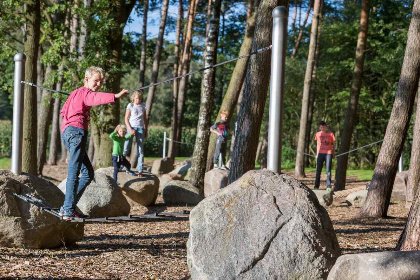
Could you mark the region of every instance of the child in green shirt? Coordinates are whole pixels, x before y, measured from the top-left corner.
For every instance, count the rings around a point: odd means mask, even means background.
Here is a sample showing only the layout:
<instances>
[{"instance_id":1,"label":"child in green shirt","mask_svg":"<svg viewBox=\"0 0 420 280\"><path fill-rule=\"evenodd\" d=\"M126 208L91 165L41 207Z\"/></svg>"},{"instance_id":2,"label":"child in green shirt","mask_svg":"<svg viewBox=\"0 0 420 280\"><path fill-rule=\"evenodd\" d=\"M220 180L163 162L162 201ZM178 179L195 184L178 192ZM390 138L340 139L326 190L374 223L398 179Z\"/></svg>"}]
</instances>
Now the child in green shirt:
<instances>
[{"instance_id":1,"label":"child in green shirt","mask_svg":"<svg viewBox=\"0 0 420 280\"><path fill-rule=\"evenodd\" d=\"M130 139L132 135L130 134L125 135L127 131L125 125L118 125L115 129L109 136L113 141L113 145L112 160L114 168L113 177L118 186L117 175L119 169L122 165L126 167L126 173L135 176L137 175L132 171L130 171L131 165L123 155L124 142Z\"/></svg>"}]
</instances>

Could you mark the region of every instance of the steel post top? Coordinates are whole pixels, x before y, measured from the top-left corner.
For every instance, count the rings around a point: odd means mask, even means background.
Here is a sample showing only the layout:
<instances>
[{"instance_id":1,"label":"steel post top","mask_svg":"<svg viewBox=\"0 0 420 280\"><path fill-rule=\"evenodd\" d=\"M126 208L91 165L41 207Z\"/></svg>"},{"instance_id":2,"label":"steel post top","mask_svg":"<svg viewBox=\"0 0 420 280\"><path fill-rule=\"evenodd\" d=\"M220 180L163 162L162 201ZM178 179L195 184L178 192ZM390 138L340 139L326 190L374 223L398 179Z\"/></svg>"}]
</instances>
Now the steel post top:
<instances>
[{"instance_id":1,"label":"steel post top","mask_svg":"<svg viewBox=\"0 0 420 280\"><path fill-rule=\"evenodd\" d=\"M17 53L14 57L14 61L21 61L25 62L26 60L26 55L23 53Z\"/></svg>"},{"instance_id":2,"label":"steel post top","mask_svg":"<svg viewBox=\"0 0 420 280\"><path fill-rule=\"evenodd\" d=\"M273 9L272 14L273 18L288 18L288 9L284 6L277 6L277 7Z\"/></svg>"}]
</instances>

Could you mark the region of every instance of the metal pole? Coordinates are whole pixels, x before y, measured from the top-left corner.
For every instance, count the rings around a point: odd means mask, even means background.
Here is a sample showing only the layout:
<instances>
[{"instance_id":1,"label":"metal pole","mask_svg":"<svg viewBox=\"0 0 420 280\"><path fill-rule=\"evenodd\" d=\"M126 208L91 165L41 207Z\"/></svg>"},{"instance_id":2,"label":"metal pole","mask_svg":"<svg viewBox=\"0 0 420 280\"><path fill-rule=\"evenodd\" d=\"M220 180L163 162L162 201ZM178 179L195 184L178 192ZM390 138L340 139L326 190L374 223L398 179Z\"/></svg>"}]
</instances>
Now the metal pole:
<instances>
[{"instance_id":1,"label":"metal pole","mask_svg":"<svg viewBox=\"0 0 420 280\"><path fill-rule=\"evenodd\" d=\"M164 131L163 147L163 157L161 158L165 158L166 152L166 131Z\"/></svg>"},{"instance_id":2,"label":"metal pole","mask_svg":"<svg viewBox=\"0 0 420 280\"><path fill-rule=\"evenodd\" d=\"M23 85L20 81L24 80L25 70L25 64L26 58L25 54L21 53L17 53L14 57L15 64L14 81L14 88L13 111L13 117L12 140L12 153L11 172L15 174L21 174L22 170L22 141L23 119Z\"/></svg>"},{"instance_id":3,"label":"metal pole","mask_svg":"<svg viewBox=\"0 0 420 280\"><path fill-rule=\"evenodd\" d=\"M287 37L287 29L288 9L282 5L274 9L272 13L273 19L272 42L271 72L270 89L269 125L268 140L267 168L280 174L281 168L281 154L282 132L283 97L284 93L284 80L285 56Z\"/></svg>"},{"instance_id":4,"label":"metal pole","mask_svg":"<svg viewBox=\"0 0 420 280\"><path fill-rule=\"evenodd\" d=\"M403 155L401 154L399 161L398 168L400 173L401 172L403 171Z\"/></svg>"}]
</instances>

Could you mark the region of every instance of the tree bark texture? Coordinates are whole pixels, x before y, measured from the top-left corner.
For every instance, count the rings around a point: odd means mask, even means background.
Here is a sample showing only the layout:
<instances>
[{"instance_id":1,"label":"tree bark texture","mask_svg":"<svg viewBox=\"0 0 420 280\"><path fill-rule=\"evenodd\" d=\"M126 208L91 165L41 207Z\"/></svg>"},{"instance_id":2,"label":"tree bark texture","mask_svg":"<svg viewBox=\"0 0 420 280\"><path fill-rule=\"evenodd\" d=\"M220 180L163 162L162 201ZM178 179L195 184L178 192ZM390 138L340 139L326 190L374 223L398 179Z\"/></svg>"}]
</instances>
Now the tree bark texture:
<instances>
[{"instance_id":1,"label":"tree bark texture","mask_svg":"<svg viewBox=\"0 0 420 280\"><path fill-rule=\"evenodd\" d=\"M241 92L242 86L244 82L249 58L238 59L237 61L229 83L229 85L223 100L216 119L216 122L220 120L220 115L221 111L227 111L228 121L234 114L234 110ZM256 11L249 13L249 9L252 9L252 6L248 8L248 13L250 16L247 20L246 24L247 26L244 38L240 49L239 56L243 56L251 52L252 42L254 36L255 26ZM207 162L206 171L212 169L213 165L213 155L215 151L217 136L211 133L208 149L207 158ZM254 2L260 2L258 0Z\"/></svg>"},{"instance_id":2,"label":"tree bark texture","mask_svg":"<svg viewBox=\"0 0 420 280\"><path fill-rule=\"evenodd\" d=\"M38 127L38 132L37 155L37 173L42 176L43 167L46 161L46 150L47 146L48 138L49 127L51 123L53 105L52 92L44 90L42 96L40 108ZM45 80L47 81L52 78L50 76L53 70L53 67L49 65L46 69L45 76Z\"/></svg>"},{"instance_id":3,"label":"tree bark texture","mask_svg":"<svg viewBox=\"0 0 420 280\"><path fill-rule=\"evenodd\" d=\"M41 45L38 49L37 69L37 83L38 85L42 85L44 80L44 68L42 62L41 64L42 49ZM42 96L42 89L40 88L36 88L37 94L37 110L39 113L40 109Z\"/></svg>"},{"instance_id":4,"label":"tree bark texture","mask_svg":"<svg viewBox=\"0 0 420 280\"><path fill-rule=\"evenodd\" d=\"M24 105L23 128L22 162L22 171L37 176L37 101L36 88L31 86L25 85L24 90ZM37 63L40 34L40 0L30 0L26 2L26 40L24 46L26 56L25 77L28 82L36 83L37 75Z\"/></svg>"},{"instance_id":5,"label":"tree bark texture","mask_svg":"<svg viewBox=\"0 0 420 280\"><path fill-rule=\"evenodd\" d=\"M258 143L262 119L266 100L270 77L271 57L271 53L266 51L250 57L249 63L246 74L243 98L237 121L237 127L230 171L228 181L232 183L246 172L255 167L255 156ZM258 8L254 38L252 45L252 52L270 45L271 41L273 20L271 14L274 8L282 4L286 6L287 1L269 0L262 0Z\"/></svg>"},{"instance_id":6,"label":"tree bark texture","mask_svg":"<svg viewBox=\"0 0 420 280\"><path fill-rule=\"evenodd\" d=\"M88 31L85 18L89 17L87 16L86 11L80 19L80 31L78 49L79 47L79 60L83 60L85 57L85 52L86 40L88 35ZM86 9L92 6L92 0L83 0L84 8Z\"/></svg>"},{"instance_id":7,"label":"tree bark texture","mask_svg":"<svg viewBox=\"0 0 420 280\"><path fill-rule=\"evenodd\" d=\"M411 153L410 161L409 174L407 184L407 197L412 197L413 201L416 196L418 188L418 185L420 181L420 94L417 93L417 104L415 122L413 129L413 137ZM420 87L419 86L417 92L419 92Z\"/></svg>"},{"instance_id":8,"label":"tree bark texture","mask_svg":"<svg viewBox=\"0 0 420 280\"><path fill-rule=\"evenodd\" d=\"M169 0L163 0L161 12L161 20L160 24L158 37L156 46L154 59L152 69L151 80L151 84L156 83L158 78L160 61L161 60L161 56L163 44L164 33L166 24L168 7L169 5ZM155 94L155 86L151 86L148 91L146 105L147 119L150 119L151 115L151 112Z\"/></svg>"},{"instance_id":9,"label":"tree bark texture","mask_svg":"<svg viewBox=\"0 0 420 280\"><path fill-rule=\"evenodd\" d=\"M359 32L357 44L355 64L354 68L349 101L344 122L344 126L342 132L340 142L339 154L341 154L349 151L357 114L357 110L362 83L365 54L368 31L369 13L369 0L363 0L361 14ZM346 182L346 173L348 166L348 162L349 154L345 154L337 158L337 164L335 180L335 190L344 190Z\"/></svg>"},{"instance_id":10,"label":"tree bark texture","mask_svg":"<svg viewBox=\"0 0 420 280\"><path fill-rule=\"evenodd\" d=\"M179 90L179 79L175 79L173 83L172 111L171 126L170 137L171 141L169 142L168 149L168 157L173 160L175 157L175 146L173 141L176 140L177 118L178 88ZM179 66L180 48L181 25L183 17L183 13L182 0L179 0L178 7L178 15L176 31L176 36L174 54L174 62L173 77L177 77L178 73Z\"/></svg>"},{"instance_id":11,"label":"tree bark texture","mask_svg":"<svg viewBox=\"0 0 420 280\"><path fill-rule=\"evenodd\" d=\"M111 26L107 40L110 44L108 46L110 55L105 62L105 71L108 75L105 81L105 90L109 92L116 93L120 91L121 68L122 46L123 29L136 1L128 2L124 0L120 0L110 2L109 7L109 14L112 15L117 24ZM101 123L98 125L100 138L100 145L98 149L95 149L97 156L97 167L106 167L111 165L111 158L108 151L112 151L113 142L109 140L109 135L115 128L119 121L119 100L117 99L115 103L101 106L99 121Z\"/></svg>"},{"instance_id":12,"label":"tree bark texture","mask_svg":"<svg viewBox=\"0 0 420 280\"><path fill-rule=\"evenodd\" d=\"M53 165L57 165L58 149L61 141L60 138L60 129L59 124L60 112L60 108L61 102L60 98L55 98L54 102L53 113L52 124L49 154L48 164ZM58 89L58 83L56 87L57 91L62 89Z\"/></svg>"},{"instance_id":13,"label":"tree bark texture","mask_svg":"<svg viewBox=\"0 0 420 280\"><path fill-rule=\"evenodd\" d=\"M401 236L397 246L397 249L404 251L413 250L420 250L420 199L418 191L413 203L410 209L406 225Z\"/></svg>"},{"instance_id":14,"label":"tree bark texture","mask_svg":"<svg viewBox=\"0 0 420 280\"><path fill-rule=\"evenodd\" d=\"M183 55L181 67L181 75L187 74L190 68L191 57L192 43L193 33L194 21L196 14L197 7L199 0L191 0L190 5L186 30ZM179 86L178 94L177 115L177 119L176 140L179 141L181 140L182 130L181 132L182 126L184 105L187 91L188 81L188 76L181 79Z\"/></svg>"},{"instance_id":15,"label":"tree bark texture","mask_svg":"<svg viewBox=\"0 0 420 280\"><path fill-rule=\"evenodd\" d=\"M419 80L420 60L420 0L416 0L414 3L403 64L399 81L396 95L391 114L387 127L383 143L378 157L373 176L366 200L361 210L362 215L373 217L386 217L399 160L407 133L416 93Z\"/></svg>"},{"instance_id":16,"label":"tree bark texture","mask_svg":"<svg viewBox=\"0 0 420 280\"><path fill-rule=\"evenodd\" d=\"M206 170L207 150L209 139L210 120L215 90L215 68L204 70L201 87L201 97L199 117L197 128L197 132L193 155L192 159L190 179L189 182L200 190L200 196L204 198L204 178ZM209 16L207 25L206 48L204 60L206 68L217 63L217 52L220 18L221 0L211 0L210 16Z\"/></svg>"},{"instance_id":17,"label":"tree bark texture","mask_svg":"<svg viewBox=\"0 0 420 280\"><path fill-rule=\"evenodd\" d=\"M305 177L304 166L304 162L305 154L304 156L305 146L305 137L308 118L309 98L309 94L311 89L312 79L312 74L315 63L315 54L317 38L319 18L320 4L321 0L314 0L314 10L312 19L311 34L308 57L307 62L307 66L305 74L304 86L302 100L302 107L301 111L298 141L296 158L295 169L295 175L297 178L301 177Z\"/></svg>"},{"instance_id":18,"label":"tree bark texture","mask_svg":"<svg viewBox=\"0 0 420 280\"><path fill-rule=\"evenodd\" d=\"M145 75L146 59L147 39L147 20L149 4L149 0L144 0L143 20L142 29L142 35L141 40L142 44L140 61L139 70L140 70L139 77L139 86L140 88L144 86Z\"/></svg>"}]
</instances>

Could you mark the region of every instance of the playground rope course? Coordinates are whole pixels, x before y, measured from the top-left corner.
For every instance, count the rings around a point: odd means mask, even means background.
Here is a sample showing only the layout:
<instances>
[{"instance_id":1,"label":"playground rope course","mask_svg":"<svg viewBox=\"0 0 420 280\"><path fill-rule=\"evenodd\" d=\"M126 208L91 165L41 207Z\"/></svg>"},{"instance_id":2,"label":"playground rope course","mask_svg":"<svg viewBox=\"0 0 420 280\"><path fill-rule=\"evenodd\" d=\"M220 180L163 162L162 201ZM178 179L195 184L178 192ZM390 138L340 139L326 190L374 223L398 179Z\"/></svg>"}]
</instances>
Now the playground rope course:
<instances>
[{"instance_id":1,"label":"playground rope course","mask_svg":"<svg viewBox=\"0 0 420 280\"><path fill-rule=\"evenodd\" d=\"M129 90L128 93L131 93L137 90L140 90L159 85L165 83L170 82L174 80L183 78L212 68L215 68L222 65L233 62L234 61L255 55L261 52L266 51L272 48L272 45L265 47L249 53L220 63L208 66L208 67L201 68L195 71L190 72L186 74L175 77L155 83L153 83L143 87L141 87L135 90ZM65 95L69 96L71 94L63 92L51 89L32 83L25 81L21 81L21 83L25 84L45 90Z\"/></svg>"}]
</instances>

